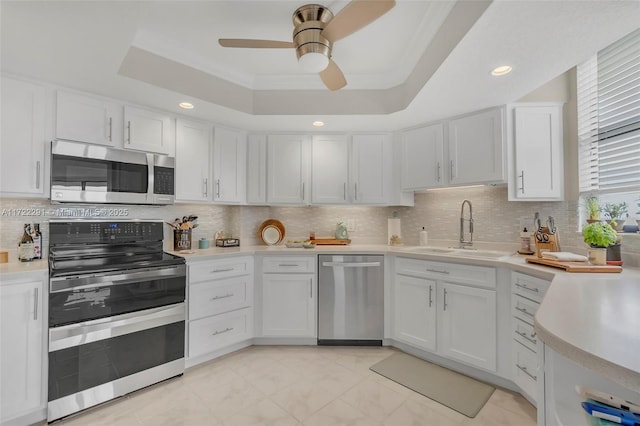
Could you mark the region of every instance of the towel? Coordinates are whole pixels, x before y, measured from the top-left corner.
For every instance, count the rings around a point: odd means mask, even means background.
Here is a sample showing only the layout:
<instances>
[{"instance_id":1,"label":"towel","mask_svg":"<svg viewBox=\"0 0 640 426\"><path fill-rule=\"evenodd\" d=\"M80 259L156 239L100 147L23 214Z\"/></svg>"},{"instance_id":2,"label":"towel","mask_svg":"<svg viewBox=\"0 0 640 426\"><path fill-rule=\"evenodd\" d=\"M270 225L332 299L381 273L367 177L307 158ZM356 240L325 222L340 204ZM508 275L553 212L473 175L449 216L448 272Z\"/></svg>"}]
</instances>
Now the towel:
<instances>
[{"instance_id":1,"label":"towel","mask_svg":"<svg viewBox=\"0 0 640 426\"><path fill-rule=\"evenodd\" d=\"M585 256L584 256L569 252L543 252L541 256L545 259L558 261L577 262L585 262L589 259Z\"/></svg>"}]
</instances>

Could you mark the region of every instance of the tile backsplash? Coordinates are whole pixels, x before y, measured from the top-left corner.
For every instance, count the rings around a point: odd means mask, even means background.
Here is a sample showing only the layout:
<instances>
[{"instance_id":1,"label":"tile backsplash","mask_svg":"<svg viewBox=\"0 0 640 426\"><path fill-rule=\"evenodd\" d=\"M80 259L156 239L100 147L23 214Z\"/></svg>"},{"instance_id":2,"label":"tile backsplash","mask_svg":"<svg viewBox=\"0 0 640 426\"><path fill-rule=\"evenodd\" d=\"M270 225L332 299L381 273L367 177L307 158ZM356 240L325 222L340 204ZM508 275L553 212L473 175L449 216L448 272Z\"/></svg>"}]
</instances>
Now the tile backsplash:
<instances>
[{"instance_id":1,"label":"tile backsplash","mask_svg":"<svg viewBox=\"0 0 640 426\"><path fill-rule=\"evenodd\" d=\"M423 226L428 231L430 244L437 245L456 244L459 238L460 212L462 201L466 199L472 202L474 222L474 242L492 248L518 249L521 218L525 219L527 225L532 225L534 213L539 212L541 217L553 216L560 233L562 249L582 253L587 250L578 231L578 205L577 201L551 202L507 202L507 187L484 187L431 191L415 194L415 207L312 206L296 207L274 206L229 206L205 204L177 204L170 206L116 206L126 210L127 215L119 217L125 219L159 219L167 221L193 213L199 217L199 226L193 232L193 242L202 237L212 239L216 231L224 231L234 237L239 237L243 246L261 244L258 235L259 226L265 219L277 219L283 222L286 229L285 239L307 239L310 231L314 231L318 238L334 236L337 222L344 221L353 228L349 231L353 244L387 244L387 218L391 217L393 211L397 211L402 223L402 237L405 245L418 245L419 233ZM44 238L43 245L47 246L48 220L56 217L62 209L70 207L80 211L91 211L105 206L65 205L51 204L46 200L0 199L0 248L14 250L21 237L24 223L41 223ZM622 253L640 255L640 234L623 235ZM171 249L170 227L166 226L165 249ZM42 215L36 213L46 212L55 214ZM31 212L28 216L20 212Z\"/></svg>"}]
</instances>

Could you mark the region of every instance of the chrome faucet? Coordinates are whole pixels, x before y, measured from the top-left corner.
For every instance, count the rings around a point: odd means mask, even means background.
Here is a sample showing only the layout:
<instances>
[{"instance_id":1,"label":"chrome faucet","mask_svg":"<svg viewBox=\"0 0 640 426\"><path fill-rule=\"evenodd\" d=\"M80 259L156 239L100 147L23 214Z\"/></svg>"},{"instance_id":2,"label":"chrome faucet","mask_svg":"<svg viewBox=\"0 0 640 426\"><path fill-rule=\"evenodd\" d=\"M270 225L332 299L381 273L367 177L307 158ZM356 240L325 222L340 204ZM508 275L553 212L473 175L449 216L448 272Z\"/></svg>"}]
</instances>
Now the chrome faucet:
<instances>
[{"instance_id":1,"label":"chrome faucet","mask_svg":"<svg viewBox=\"0 0 640 426\"><path fill-rule=\"evenodd\" d=\"M473 224L472 205L469 200L464 200L461 207L460 224L460 233L459 242L460 248L471 247L473 243ZM464 221L465 223L464 214L464 209L466 203L469 207L469 218L468 220L469 224L469 228L470 238L467 242L464 237Z\"/></svg>"}]
</instances>

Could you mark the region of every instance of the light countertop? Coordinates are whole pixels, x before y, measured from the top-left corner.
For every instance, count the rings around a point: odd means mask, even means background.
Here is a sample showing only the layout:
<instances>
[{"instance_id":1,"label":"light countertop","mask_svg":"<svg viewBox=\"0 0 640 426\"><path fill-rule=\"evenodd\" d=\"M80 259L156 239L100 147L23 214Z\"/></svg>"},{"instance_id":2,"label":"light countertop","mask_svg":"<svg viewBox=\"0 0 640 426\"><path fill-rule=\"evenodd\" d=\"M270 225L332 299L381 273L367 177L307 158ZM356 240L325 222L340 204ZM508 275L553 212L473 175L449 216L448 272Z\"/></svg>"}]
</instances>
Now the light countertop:
<instances>
[{"instance_id":1,"label":"light countertop","mask_svg":"<svg viewBox=\"0 0 640 426\"><path fill-rule=\"evenodd\" d=\"M421 253L413 247L380 245L350 245L346 246L318 246L313 249L259 246L251 246L223 248L195 249L192 253L172 252L185 258L190 263L246 254L275 255L313 255L325 253L389 254L436 261L501 267L553 281L535 316L536 331L543 342L557 352L594 371L619 383L636 392L640 392L640 270L626 267L621 274L583 273L568 273L561 270L526 263L524 257L516 255L499 258L475 258L443 253ZM13 262L0 265L0 273L4 279L6 274L46 271L49 265L46 259L32 262Z\"/></svg>"}]
</instances>

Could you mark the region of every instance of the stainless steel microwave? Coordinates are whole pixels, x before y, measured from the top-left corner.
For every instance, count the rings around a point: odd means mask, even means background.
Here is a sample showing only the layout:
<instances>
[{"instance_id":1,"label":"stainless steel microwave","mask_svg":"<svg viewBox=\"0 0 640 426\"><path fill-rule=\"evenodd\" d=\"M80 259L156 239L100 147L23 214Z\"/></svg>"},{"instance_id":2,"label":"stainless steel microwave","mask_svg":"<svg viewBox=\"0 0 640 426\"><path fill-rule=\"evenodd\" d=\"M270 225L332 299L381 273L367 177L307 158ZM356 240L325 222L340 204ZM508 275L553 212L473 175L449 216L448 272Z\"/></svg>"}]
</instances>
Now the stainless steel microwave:
<instances>
[{"instance_id":1,"label":"stainless steel microwave","mask_svg":"<svg viewBox=\"0 0 640 426\"><path fill-rule=\"evenodd\" d=\"M175 197L174 187L175 173L175 158L162 155L116 149L103 146L57 140L52 142L51 157L51 202L89 203L138 204L153 204L160 205L173 204Z\"/></svg>"}]
</instances>

